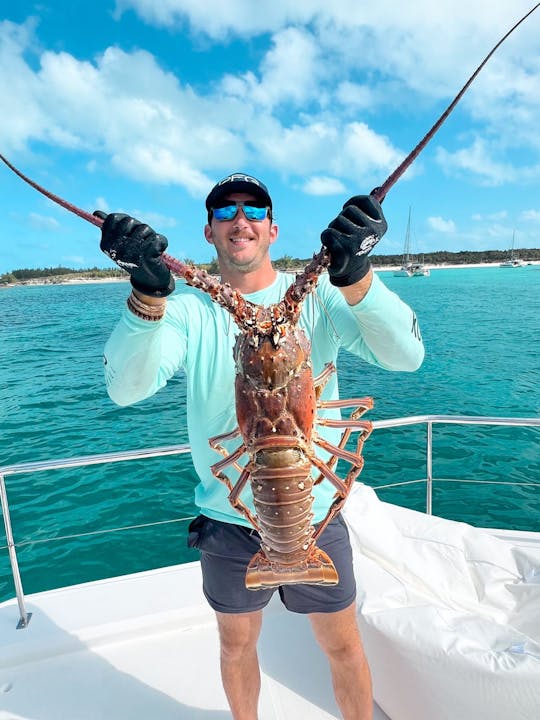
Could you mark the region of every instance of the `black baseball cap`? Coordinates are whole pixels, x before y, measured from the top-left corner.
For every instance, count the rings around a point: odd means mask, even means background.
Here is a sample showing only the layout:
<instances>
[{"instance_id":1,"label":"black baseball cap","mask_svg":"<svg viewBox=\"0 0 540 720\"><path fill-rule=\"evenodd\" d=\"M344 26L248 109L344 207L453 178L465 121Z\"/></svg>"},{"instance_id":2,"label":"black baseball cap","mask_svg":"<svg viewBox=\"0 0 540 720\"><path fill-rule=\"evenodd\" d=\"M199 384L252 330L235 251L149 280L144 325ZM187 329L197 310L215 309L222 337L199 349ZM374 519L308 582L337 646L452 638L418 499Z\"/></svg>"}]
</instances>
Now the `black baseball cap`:
<instances>
[{"instance_id":1,"label":"black baseball cap","mask_svg":"<svg viewBox=\"0 0 540 720\"><path fill-rule=\"evenodd\" d=\"M209 211L221 201L223 197L229 194L237 192L242 192L251 194L258 199L264 202L266 206L272 209L272 201L267 188L261 181L249 175L242 173L233 173L217 183L206 198L206 209Z\"/></svg>"}]
</instances>

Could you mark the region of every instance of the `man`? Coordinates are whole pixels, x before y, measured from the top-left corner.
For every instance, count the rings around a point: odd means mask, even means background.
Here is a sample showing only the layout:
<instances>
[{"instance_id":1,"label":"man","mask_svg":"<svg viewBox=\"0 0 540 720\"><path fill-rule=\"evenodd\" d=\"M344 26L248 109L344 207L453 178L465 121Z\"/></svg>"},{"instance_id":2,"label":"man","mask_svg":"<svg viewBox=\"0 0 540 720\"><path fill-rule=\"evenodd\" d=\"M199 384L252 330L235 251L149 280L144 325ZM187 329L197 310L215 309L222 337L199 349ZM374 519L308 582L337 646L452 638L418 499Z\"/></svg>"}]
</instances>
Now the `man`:
<instances>
[{"instance_id":1,"label":"man","mask_svg":"<svg viewBox=\"0 0 540 720\"><path fill-rule=\"evenodd\" d=\"M112 399L122 406L137 402L158 391L179 368L186 372L188 391L188 429L194 465L200 480L194 497L201 514L190 526L190 545L200 548L204 595L217 614L221 653L221 674L234 720L256 720L260 685L257 643L261 627L263 610L274 590L246 590L245 571L260 542L245 518L230 506L227 488L212 475L210 468L220 457L208 446L208 438L235 428L233 343L236 329L229 315L206 294L183 284L173 296L174 280L160 257L168 241L130 216L97 214L104 219L101 248L131 275L132 295L105 349L107 389ZM316 289L304 302L300 323L311 342L311 356L314 376L335 359L341 347L387 369L413 371L421 365L424 351L413 312L373 274L367 255L387 229L379 202L368 196L353 197L321 236L331 258L328 275L322 275ZM288 610L308 614L316 637L329 662L336 699L345 720L369 720L372 716L371 678L357 626L351 549L344 520L338 515L321 534L317 545L329 554L339 573L338 586L284 585L278 591ZM218 183L207 197L208 224L204 228L205 239L216 248L222 283L229 283L250 301L266 306L280 300L295 277L274 270L268 251L279 235L272 216L272 200L264 183L237 172ZM313 488L313 524L323 521L336 490L326 480ZM335 374L324 389L325 400L339 397ZM320 432L335 445L337 430L323 428ZM244 502L253 509L249 489L241 495Z\"/></svg>"}]
</instances>

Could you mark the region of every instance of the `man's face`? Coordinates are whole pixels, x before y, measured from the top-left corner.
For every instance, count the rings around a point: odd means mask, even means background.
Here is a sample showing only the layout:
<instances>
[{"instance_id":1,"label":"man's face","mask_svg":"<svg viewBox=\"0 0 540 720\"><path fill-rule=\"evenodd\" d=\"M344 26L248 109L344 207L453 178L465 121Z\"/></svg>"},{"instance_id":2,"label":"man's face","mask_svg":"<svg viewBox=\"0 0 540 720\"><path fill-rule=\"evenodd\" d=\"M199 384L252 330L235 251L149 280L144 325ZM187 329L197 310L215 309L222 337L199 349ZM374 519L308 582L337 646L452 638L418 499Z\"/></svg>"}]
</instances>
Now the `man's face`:
<instances>
[{"instance_id":1,"label":"man's face","mask_svg":"<svg viewBox=\"0 0 540 720\"><path fill-rule=\"evenodd\" d=\"M222 272L226 269L244 273L253 272L267 262L269 247L276 240L278 232L277 225L272 224L269 217L261 221L249 221L245 216L242 208L238 208L236 216L231 221L218 221L213 217L210 225L206 225L204 232L207 241L215 246ZM242 201L248 204L252 201L256 201L255 196L245 193L231 193L220 205L230 200L231 204Z\"/></svg>"}]
</instances>

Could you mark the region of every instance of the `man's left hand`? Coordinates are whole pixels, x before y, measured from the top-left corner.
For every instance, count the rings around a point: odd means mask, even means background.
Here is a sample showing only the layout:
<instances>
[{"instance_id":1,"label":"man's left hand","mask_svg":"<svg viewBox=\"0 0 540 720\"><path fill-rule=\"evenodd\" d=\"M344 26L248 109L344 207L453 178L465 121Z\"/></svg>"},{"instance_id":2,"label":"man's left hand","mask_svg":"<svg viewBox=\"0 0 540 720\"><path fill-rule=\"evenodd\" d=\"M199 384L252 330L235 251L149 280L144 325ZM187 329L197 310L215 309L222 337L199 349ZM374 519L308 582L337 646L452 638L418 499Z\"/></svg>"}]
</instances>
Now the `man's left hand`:
<instances>
[{"instance_id":1,"label":"man's left hand","mask_svg":"<svg viewBox=\"0 0 540 720\"><path fill-rule=\"evenodd\" d=\"M345 203L341 212L321 234L321 241L330 253L329 277L332 284L339 287L346 287L354 284L366 276L371 266L368 255L383 236L387 229L387 224L380 203L372 196L354 196Z\"/></svg>"}]
</instances>

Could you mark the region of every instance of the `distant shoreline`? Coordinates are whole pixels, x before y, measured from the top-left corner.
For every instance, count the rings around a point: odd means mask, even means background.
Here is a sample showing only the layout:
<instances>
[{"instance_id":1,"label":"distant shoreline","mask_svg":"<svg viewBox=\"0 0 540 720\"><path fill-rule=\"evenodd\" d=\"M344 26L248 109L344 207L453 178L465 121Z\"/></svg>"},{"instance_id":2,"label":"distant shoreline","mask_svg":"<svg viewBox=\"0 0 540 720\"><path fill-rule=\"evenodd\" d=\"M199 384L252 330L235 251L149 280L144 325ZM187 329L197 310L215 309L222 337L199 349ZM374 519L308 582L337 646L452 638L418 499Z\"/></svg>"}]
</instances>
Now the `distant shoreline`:
<instances>
[{"instance_id":1,"label":"distant shoreline","mask_svg":"<svg viewBox=\"0 0 540 720\"><path fill-rule=\"evenodd\" d=\"M457 264L438 264L424 263L423 267L430 270L453 269L468 269L481 268L500 267L500 261L489 263L479 263ZM391 271L393 272L398 270L402 267L397 265L395 266L374 266L374 270L377 272L387 272ZM528 261L523 267L530 265L540 266L540 261Z\"/></svg>"},{"instance_id":2,"label":"distant shoreline","mask_svg":"<svg viewBox=\"0 0 540 720\"><path fill-rule=\"evenodd\" d=\"M70 276L66 277L60 276L55 276L50 278L39 278L24 280L19 282L0 285L0 287L8 288L9 287L32 286L74 285L94 284L113 283L125 283L129 281L129 277L115 277L93 278L81 276Z\"/></svg>"},{"instance_id":3,"label":"distant shoreline","mask_svg":"<svg viewBox=\"0 0 540 720\"><path fill-rule=\"evenodd\" d=\"M24 280L16 283L11 283L0 285L0 289L24 286L74 285L113 283L125 283L129 282L129 277L110 277L96 278L74 275L70 276L51 276L51 278L40 278ZM500 266L500 262L495 262L491 263L451 264L435 264L425 263L424 267L429 270L464 269L487 268ZM394 272L400 269L400 265L390 266L383 266L373 265L374 272L381 273ZM540 261L531 261L523 267L530 265L540 267ZM299 272L304 268L287 270L287 272Z\"/></svg>"}]
</instances>

